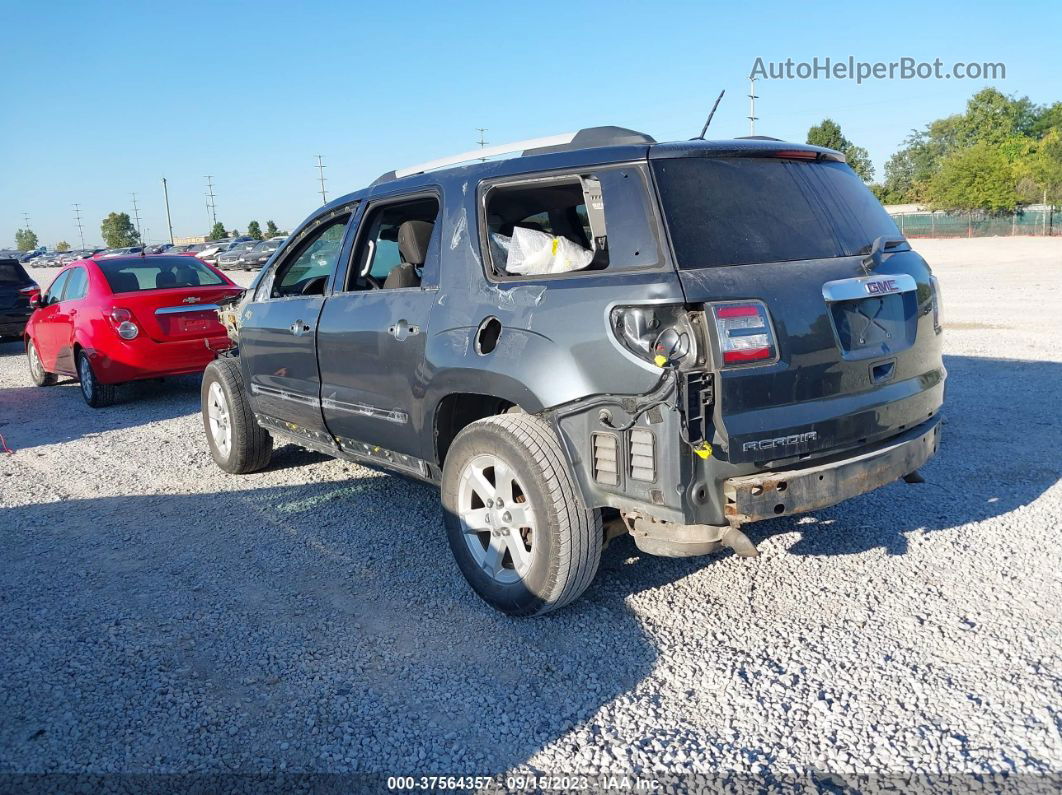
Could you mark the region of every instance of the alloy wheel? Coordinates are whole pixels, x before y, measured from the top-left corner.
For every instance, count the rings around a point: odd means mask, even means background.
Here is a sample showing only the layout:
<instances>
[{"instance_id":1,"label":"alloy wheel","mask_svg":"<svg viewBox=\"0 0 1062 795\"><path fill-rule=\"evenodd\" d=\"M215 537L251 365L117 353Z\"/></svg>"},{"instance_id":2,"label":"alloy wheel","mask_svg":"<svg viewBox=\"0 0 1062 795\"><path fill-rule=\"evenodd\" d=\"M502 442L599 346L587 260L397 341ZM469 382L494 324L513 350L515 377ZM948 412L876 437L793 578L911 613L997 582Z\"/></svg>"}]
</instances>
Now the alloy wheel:
<instances>
[{"instance_id":1,"label":"alloy wheel","mask_svg":"<svg viewBox=\"0 0 1062 795\"><path fill-rule=\"evenodd\" d=\"M219 453L224 457L228 457L231 447L232 430L229 411L226 398L220 384L216 381L210 384L207 406L207 416L213 441Z\"/></svg>"},{"instance_id":2,"label":"alloy wheel","mask_svg":"<svg viewBox=\"0 0 1062 795\"><path fill-rule=\"evenodd\" d=\"M526 498L527 493L511 466L496 455L482 454L471 459L462 470L458 489L457 504L465 541L475 562L489 577L502 584L512 584L524 578L531 568L536 522L535 511Z\"/></svg>"}]
</instances>

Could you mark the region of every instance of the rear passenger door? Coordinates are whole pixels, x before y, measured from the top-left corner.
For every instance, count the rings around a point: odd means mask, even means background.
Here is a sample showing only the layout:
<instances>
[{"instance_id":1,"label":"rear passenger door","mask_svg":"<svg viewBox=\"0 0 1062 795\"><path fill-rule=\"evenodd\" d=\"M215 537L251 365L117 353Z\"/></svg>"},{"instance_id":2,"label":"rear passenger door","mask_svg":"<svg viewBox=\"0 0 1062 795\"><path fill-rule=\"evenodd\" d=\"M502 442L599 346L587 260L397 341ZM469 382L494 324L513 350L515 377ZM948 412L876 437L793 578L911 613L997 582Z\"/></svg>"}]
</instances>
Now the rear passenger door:
<instances>
[{"instance_id":1,"label":"rear passenger door","mask_svg":"<svg viewBox=\"0 0 1062 795\"><path fill-rule=\"evenodd\" d=\"M33 336L44 367L47 371L58 373L59 369L56 365L58 348L55 320L61 311L60 303L70 274L70 270L63 270L54 280L42 297L42 306L35 312L34 321Z\"/></svg>"},{"instance_id":2,"label":"rear passenger door","mask_svg":"<svg viewBox=\"0 0 1062 795\"><path fill-rule=\"evenodd\" d=\"M288 244L259 283L253 301L242 311L240 331L240 357L246 381L256 412L280 422L287 431L330 444L321 413L319 376L316 345L317 327L326 292L346 241L346 231L354 211L352 206L332 210L316 219Z\"/></svg>"},{"instance_id":3,"label":"rear passenger door","mask_svg":"<svg viewBox=\"0 0 1062 795\"><path fill-rule=\"evenodd\" d=\"M88 290L88 275L84 267L79 266L70 269L68 278L61 301L56 307L56 311L51 320L51 330L56 357L56 369L61 372L73 372L76 368L73 352L74 346L75 327Z\"/></svg>"},{"instance_id":4,"label":"rear passenger door","mask_svg":"<svg viewBox=\"0 0 1062 795\"><path fill-rule=\"evenodd\" d=\"M417 446L423 424L423 369L427 321L438 290L439 196L432 192L377 200L367 208L343 278L324 307L317 339L322 383L322 408L327 428L346 450L364 454L367 446L419 458L429 457ZM396 456L390 462L402 469L404 461ZM407 469L418 465L405 463Z\"/></svg>"}]
</instances>

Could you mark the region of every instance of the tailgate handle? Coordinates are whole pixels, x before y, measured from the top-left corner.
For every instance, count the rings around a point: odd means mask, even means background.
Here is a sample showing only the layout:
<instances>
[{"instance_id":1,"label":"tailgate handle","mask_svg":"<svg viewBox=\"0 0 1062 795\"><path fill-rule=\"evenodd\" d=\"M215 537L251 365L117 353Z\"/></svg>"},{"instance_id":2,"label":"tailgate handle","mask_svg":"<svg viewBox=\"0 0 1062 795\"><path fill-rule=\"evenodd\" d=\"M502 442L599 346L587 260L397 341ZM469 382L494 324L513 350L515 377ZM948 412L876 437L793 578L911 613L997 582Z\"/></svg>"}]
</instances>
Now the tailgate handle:
<instances>
[{"instance_id":1,"label":"tailgate handle","mask_svg":"<svg viewBox=\"0 0 1062 795\"><path fill-rule=\"evenodd\" d=\"M895 370L895 359L875 364L871 366L871 381L876 384L885 382L891 379Z\"/></svg>"}]
</instances>

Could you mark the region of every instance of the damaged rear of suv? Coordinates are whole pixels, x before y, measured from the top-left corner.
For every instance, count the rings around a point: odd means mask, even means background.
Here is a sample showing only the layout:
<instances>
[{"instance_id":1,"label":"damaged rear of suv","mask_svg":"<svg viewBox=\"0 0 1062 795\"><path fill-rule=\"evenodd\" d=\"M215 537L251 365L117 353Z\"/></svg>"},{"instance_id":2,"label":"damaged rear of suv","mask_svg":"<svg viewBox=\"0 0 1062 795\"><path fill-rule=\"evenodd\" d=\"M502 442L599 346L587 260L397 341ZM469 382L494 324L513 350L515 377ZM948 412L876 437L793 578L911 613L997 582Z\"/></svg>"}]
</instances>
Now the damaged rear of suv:
<instances>
[{"instance_id":1,"label":"damaged rear of suv","mask_svg":"<svg viewBox=\"0 0 1062 795\"><path fill-rule=\"evenodd\" d=\"M573 600L591 583L606 539L627 531L644 552L673 556L705 554L723 546L754 556L742 525L829 506L914 473L937 450L944 386L938 289L925 261L912 251L883 209L836 151L763 139L659 144L646 135L619 128L598 128L522 146L520 156L453 168L458 158L403 169L320 209L283 244L228 319L239 353L214 362L203 380L204 420L213 457L228 472L252 471L267 464L273 437L439 484L447 532L458 566L478 594L499 610L518 615L542 613Z\"/></svg>"}]
</instances>

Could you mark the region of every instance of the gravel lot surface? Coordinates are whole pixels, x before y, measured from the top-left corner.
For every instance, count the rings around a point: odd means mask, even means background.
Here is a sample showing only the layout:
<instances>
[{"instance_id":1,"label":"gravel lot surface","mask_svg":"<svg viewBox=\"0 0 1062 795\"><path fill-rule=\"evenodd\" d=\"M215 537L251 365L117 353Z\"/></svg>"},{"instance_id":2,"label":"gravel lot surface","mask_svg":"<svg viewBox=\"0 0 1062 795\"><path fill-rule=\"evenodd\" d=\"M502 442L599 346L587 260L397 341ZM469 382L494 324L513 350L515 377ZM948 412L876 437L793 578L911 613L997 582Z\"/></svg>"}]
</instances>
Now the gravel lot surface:
<instances>
[{"instance_id":1,"label":"gravel lot surface","mask_svg":"<svg viewBox=\"0 0 1062 795\"><path fill-rule=\"evenodd\" d=\"M784 778L817 770L841 775L1030 774L1010 781L1046 787L1045 775L1062 775L1062 582L1057 548L1062 526L1058 411L1062 396L1062 239L916 241L943 281L949 393L941 455L924 469L925 485L896 484L829 510L751 527L761 558L657 559L640 555L626 537L607 549L597 582L573 608L536 620L510 620L483 606L460 578L447 546L433 489L290 447L279 449L268 472L242 477L224 475L210 460L199 416L198 378L127 387L119 405L99 411L86 407L74 382L34 389L19 344L0 345L0 430L15 453L0 455L0 771L355 771L485 774L517 769L554 773L724 771ZM36 273L45 285L56 271Z\"/></svg>"}]
</instances>

